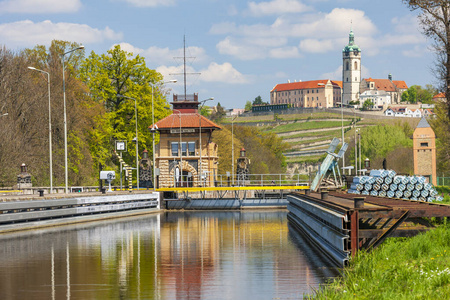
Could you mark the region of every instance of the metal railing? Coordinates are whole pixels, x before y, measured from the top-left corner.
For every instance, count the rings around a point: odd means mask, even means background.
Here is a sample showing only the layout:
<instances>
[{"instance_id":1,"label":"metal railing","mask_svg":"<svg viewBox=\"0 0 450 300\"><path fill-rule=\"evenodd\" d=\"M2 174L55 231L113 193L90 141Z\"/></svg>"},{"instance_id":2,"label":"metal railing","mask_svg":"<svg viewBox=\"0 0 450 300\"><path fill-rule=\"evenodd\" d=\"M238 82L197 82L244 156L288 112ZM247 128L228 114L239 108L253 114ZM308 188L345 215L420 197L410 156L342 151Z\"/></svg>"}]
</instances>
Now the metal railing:
<instances>
[{"instance_id":1,"label":"metal railing","mask_svg":"<svg viewBox=\"0 0 450 300\"><path fill-rule=\"evenodd\" d=\"M437 185L440 186L450 186L450 177L437 177Z\"/></svg>"},{"instance_id":2,"label":"metal railing","mask_svg":"<svg viewBox=\"0 0 450 300\"><path fill-rule=\"evenodd\" d=\"M226 175L228 174L219 174L216 179L215 186L220 186L224 187L231 186L299 186L304 185L306 186L310 184L310 177L308 176L296 174L250 174L241 176L234 174Z\"/></svg>"}]
</instances>

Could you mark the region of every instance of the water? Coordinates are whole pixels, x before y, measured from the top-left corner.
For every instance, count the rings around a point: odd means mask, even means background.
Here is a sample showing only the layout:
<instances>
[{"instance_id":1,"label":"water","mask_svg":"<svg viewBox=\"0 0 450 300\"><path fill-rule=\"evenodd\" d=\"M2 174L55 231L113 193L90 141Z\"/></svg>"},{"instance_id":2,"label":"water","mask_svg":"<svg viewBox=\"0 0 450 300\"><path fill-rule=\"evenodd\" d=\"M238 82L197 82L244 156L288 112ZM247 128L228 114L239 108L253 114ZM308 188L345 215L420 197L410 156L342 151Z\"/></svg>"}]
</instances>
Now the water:
<instances>
[{"instance_id":1,"label":"water","mask_svg":"<svg viewBox=\"0 0 450 300\"><path fill-rule=\"evenodd\" d=\"M286 217L287 211L222 212L170 212L158 214L24 232L0 236L0 299L220 299L298 299L311 292L329 278L337 275L337 271L329 266L301 237L289 228Z\"/></svg>"}]
</instances>

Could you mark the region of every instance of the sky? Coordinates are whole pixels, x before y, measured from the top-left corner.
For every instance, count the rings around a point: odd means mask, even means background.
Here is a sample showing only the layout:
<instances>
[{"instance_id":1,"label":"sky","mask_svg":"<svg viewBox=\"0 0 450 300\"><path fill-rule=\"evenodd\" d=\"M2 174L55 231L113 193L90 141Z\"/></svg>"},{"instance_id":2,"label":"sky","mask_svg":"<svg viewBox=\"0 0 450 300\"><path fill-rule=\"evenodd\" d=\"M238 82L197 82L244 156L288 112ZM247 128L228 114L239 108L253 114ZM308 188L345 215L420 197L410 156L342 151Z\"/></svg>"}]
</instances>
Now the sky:
<instances>
[{"instance_id":1,"label":"sky","mask_svg":"<svg viewBox=\"0 0 450 300\"><path fill-rule=\"evenodd\" d=\"M408 86L415 85L438 84L432 72L434 55L430 48L431 42L421 34L416 12L412 12L399 0L268 0L264 1L226 0L0 0L0 46L16 51L40 45L49 46L52 40L56 39L79 43L85 46L87 57L91 51L101 55L118 44L126 51L145 57L147 66L162 73L165 81L177 79L178 83L166 85L176 94L184 94L183 76L175 75L183 71L183 39L186 45L186 70L187 74L187 94L199 93L199 100L215 97L206 105L214 105L218 103L227 108L243 108L246 102L261 96L263 101L269 102L270 90L278 83L323 79L342 80L342 50L347 43L350 29L354 32L355 42L362 50L362 78L386 78L390 72L395 80L404 80Z\"/></svg>"}]
</instances>

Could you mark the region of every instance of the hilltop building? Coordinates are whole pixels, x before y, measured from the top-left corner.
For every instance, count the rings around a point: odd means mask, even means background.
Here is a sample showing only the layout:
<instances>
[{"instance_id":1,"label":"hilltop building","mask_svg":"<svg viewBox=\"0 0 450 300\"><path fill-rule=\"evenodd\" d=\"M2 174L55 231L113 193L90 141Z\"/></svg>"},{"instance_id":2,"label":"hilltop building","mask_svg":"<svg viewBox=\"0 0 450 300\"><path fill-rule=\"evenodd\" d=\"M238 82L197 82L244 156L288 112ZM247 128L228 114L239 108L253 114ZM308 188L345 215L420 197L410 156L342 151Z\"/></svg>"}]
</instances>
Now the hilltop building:
<instances>
[{"instance_id":1,"label":"hilltop building","mask_svg":"<svg viewBox=\"0 0 450 300\"><path fill-rule=\"evenodd\" d=\"M342 51L343 66L342 77L342 81L324 80L299 81L277 84L270 92L270 105L280 105L285 104L291 107L303 107L326 108L340 106L341 104L348 105L352 102L360 102L360 107L366 99L371 99L375 106L385 106L400 103L402 93L406 91L408 87L404 81L396 80L392 80L392 75L388 74L388 79L375 79L371 78L361 79L361 49L355 42L353 30L349 32L349 41ZM257 111L271 110L260 107Z\"/></svg>"},{"instance_id":2,"label":"hilltop building","mask_svg":"<svg viewBox=\"0 0 450 300\"><path fill-rule=\"evenodd\" d=\"M342 79L343 85L343 92L342 99L344 104L348 104L353 101L358 101L360 93L361 71L361 49L355 44L354 39L354 34L351 29L349 36L349 42L344 48L342 52L343 56L343 75Z\"/></svg>"},{"instance_id":3,"label":"hilltop building","mask_svg":"<svg viewBox=\"0 0 450 300\"><path fill-rule=\"evenodd\" d=\"M270 92L270 101L271 105L284 104L290 104L291 107L302 107L327 108L336 106L336 102L340 102L341 100L342 82L327 79L323 80L316 80L308 81L290 82L276 85Z\"/></svg>"},{"instance_id":4,"label":"hilltop building","mask_svg":"<svg viewBox=\"0 0 450 300\"><path fill-rule=\"evenodd\" d=\"M362 80L360 86L360 92L362 93L366 91L384 91L390 96L392 104L397 104L401 102L401 97L402 93L406 91L408 87L404 81L392 80L392 74L388 74L388 79L374 79L370 78Z\"/></svg>"},{"instance_id":5,"label":"hilltop building","mask_svg":"<svg viewBox=\"0 0 450 300\"><path fill-rule=\"evenodd\" d=\"M165 118L155 123L149 128L155 128L160 134L160 140L155 150L156 183L156 187L160 188L173 187L196 187L203 186L210 187L214 186L217 174L218 166L218 147L216 143L211 142L211 136L214 130L221 130L220 126L211 121L199 114L198 109L198 94L191 95L173 95L173 113Z\"/></svg>"}]
</instances>

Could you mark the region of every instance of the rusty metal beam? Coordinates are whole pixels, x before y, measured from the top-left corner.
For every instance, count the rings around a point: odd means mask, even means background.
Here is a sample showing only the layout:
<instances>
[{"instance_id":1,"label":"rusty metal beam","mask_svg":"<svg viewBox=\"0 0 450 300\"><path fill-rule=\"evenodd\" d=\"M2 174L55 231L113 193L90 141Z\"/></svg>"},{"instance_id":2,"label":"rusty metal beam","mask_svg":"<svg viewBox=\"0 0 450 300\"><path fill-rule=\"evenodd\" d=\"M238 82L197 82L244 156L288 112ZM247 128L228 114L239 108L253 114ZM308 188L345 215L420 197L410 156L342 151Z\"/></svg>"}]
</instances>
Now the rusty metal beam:
<instances>
[{"instance_id":1,"label":"rusty metal beam","mask_svg":"<svg viewBox=\"0 0 450 300\"><path fill-rule=\"evenodd\" d=\"M359 221L358 210L354 210L349 212L350 216L350 227L351 227L350 231L351 251L352 256L355 256L357 252L359 249Z\"/></svg>"},{"instance_id":2,"label":"rusty metal beam","mask_svg":"<svg viewBox=\"0 0 450 300\"><path fill-rule=\"evenodd\" d=\"M370 245L368 249L369 251L375 248L380 244L396 230L408 217L409 213L409 211L406 211L401 218L400 218L384 233L376 240Z\"/></svg>"},{"instance_id":3,"label":"rusty metal beam","mask_svg":"<svg viewBox=\"0 0 450 300\"><path fill-rule=\"evenodd\" d=\"M413 227L411 228L399 228L390 235L390 237L410 237L426 231L430 229L422 227ZM388 231L388 229L365 229L359 231L359 237L361 238L365 238L370 239L377 238L381 235Z\"/></svg>"}]
</instances>

